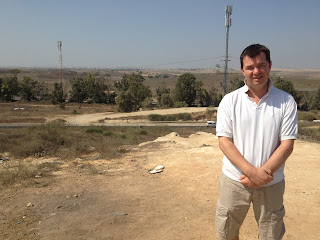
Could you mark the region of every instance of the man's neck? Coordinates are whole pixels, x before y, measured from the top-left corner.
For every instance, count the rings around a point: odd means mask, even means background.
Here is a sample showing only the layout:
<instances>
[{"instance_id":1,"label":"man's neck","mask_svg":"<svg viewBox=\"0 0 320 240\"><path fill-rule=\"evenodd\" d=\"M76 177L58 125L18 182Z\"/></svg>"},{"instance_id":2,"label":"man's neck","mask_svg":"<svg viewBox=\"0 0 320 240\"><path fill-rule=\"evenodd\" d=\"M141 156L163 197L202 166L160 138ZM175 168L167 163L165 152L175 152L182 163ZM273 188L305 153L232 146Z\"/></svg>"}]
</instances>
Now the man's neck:
<instances>
[{"instance_id":1,"label":"man's neck","mask_svg":"<svg viewBox=\"0 0 320 240\"><path fill-rule=\"evenodd\" d=\"M264 95L267 94L268 90L269 82L266 87L260 90L258 89L253 89L248 86L248 91L246 92L250 98L258 104Z\"/></svg>"}]
</instances>

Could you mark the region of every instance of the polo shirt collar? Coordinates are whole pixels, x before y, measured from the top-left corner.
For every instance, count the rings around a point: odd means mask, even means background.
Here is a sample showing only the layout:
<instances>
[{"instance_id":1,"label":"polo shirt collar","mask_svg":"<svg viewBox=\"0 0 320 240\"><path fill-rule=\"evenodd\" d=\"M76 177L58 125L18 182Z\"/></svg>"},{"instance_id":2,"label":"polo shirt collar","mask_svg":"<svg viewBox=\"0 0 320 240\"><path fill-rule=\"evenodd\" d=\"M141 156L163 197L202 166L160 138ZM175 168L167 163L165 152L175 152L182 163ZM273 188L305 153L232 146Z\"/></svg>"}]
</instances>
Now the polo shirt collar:
<instances>
[{"instance_id":1,"label":"polo shirt collar","mask_svg":"<svg viewBox=\"0 0 320 240\"><path fill-rule=\"evenodd\" d=\"M268 82L268 92L265 94L268 95L273 87L273 83L269 77ZM245 78L244 81L245 85L240 89L243 93L247 93L249 89L246 83L246 82Z\"/></svg>"}]
</instances>

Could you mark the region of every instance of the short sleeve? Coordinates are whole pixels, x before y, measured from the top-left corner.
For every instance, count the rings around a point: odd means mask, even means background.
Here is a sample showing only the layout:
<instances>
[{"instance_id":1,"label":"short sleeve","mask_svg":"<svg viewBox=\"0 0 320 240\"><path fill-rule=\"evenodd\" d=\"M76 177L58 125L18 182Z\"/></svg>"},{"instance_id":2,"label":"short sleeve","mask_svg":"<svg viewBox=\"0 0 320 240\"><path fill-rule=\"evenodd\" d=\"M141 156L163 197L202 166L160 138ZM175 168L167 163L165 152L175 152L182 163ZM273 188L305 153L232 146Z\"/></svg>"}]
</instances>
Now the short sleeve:
<instances>
[{"instance_id":1,"label":"short sleeve","mask_svg":"<svg viewBox=\"0 0 320 240\"><path fill-rule=\"evenodd\" d=\"M232 102L230 96L231 95L226 95L222 100L219 105L217 115L216 132L216 136L221 136L226 137L233 138L232 118Z\"/></svg>"},{"instance_id":2,"label":"short sleeve","mask_svg":"<svg viewBox=\"0 0 320 240\"><path fill-rule=\"evenodd\" d=\"M298 120L297 105L294 99L291 95L289 95L282 122L280 133L280 140L297 139L298 129Z\"/></svg>"}]
</instances>

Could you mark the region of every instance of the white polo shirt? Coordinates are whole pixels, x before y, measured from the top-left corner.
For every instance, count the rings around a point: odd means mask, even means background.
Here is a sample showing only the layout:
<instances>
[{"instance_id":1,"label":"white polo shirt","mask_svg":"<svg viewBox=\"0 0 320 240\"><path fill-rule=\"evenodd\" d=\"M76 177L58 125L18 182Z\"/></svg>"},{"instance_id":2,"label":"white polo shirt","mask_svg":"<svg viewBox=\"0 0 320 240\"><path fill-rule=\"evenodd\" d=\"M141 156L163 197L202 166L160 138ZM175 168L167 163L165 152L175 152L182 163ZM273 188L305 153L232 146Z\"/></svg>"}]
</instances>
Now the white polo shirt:
<instances>
[{"instance_id":1,"label":"white polo shirt","mask_svg":"<svg viewBox=\"0 0 320 240\"><path fill-rule=\"evenodd\" d=\"M260 101L257 105L247 94L248 89L247 85L226 95L222 100L219 106L218 110L216 130L216 135L232 138L234 144L247 161L254 167L260 167L265 163L277 148L282 140L297 139L298 125L297 106L293 97L289 94L281 90L274 87L271 80L269 80L269 88L267 93ZM223 161L223 166L222 170L225 175L234 180L239 181L240 176L243 174L241 170L231 163L225 155ZM274 180L267 185L272 185L284 179L284 165L274 173Z\"/></svg>"}]
</instances>

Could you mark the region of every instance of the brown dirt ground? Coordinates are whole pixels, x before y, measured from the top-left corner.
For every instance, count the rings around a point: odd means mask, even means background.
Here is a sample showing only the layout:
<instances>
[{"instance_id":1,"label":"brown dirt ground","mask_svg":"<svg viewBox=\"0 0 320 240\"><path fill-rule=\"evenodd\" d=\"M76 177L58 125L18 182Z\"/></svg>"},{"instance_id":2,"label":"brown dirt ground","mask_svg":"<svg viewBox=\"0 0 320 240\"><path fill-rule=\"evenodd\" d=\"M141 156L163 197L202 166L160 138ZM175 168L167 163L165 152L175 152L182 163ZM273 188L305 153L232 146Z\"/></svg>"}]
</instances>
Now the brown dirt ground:
<instances>
[{"instance_id":1,"label":"brown dirt ground","mask_svg":"<svg viewBox=\"0 0 320 240\"><path fill-rule=\"evenodd\" d=\"M221 170L222 154L218 147L217 137L209 133L199 133L183 138L173 133L153 141L144 143L132 149L120 159L88 161L86 157L64 162L58 159L42 159L42 161L61 161L61 169L55 172L53 177L36 178L37 184L26 187L17 185L0 192L0 239L70 239L141 240L216 239L214 223L215 207L218 196L218 181ZM286 188L285 197L286 215L285 219L287 231L284 240L320 239L319 221L320 211L320 182L319 167L320 144L296 140L294 152L286 162ZM241 230L242 239L257 239L257 226L251 209ZM163 173L150 174L148 170L159 164L165 167ZM28 203L33 203L29 208Z\"/></svg>"}]
</instances>

